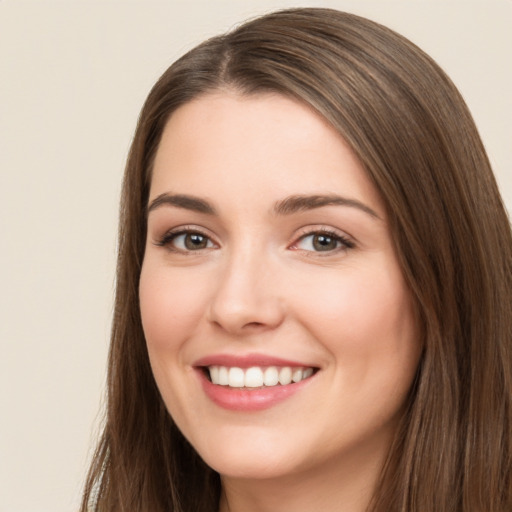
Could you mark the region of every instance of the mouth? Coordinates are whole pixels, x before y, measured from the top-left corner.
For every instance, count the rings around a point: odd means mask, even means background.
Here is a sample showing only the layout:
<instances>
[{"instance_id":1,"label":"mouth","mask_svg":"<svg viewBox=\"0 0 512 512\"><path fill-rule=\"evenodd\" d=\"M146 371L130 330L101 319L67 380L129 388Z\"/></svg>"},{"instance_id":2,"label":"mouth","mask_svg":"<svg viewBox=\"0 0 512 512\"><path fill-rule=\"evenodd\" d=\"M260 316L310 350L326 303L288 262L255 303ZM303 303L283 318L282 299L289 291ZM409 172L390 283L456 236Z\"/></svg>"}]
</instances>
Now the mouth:
<instances>
[{"instance_id":1,"label":"mouth","mask_svg":"<svg viewBox=\"0 0 512 512\"><path fill-rule=\"evenodd\" d=\"M215 404L221 408L237 412L254 412L274 407L296 395L303 396L305 388L311 388L312 382L320 371L319 367L309 365L303 361L293 361L269 355L252 353L253 354L219 354L207 356L196 361L193 365L205 395Z\"/></svg>"},{"instance_id":2,"label":"mouth","mask_svg":"<svg viewBox=\"0 0 512 512\"><path fill-rule=\"evenodd\" d=\"M231 388L253 390L283 386L287 386L291 384L296 384L312 377L318 369L313 367L271 366L255 366L244 368L233 366L209 365L200 368L207 379L214 385Z\"/></svg>"}]
</instances>

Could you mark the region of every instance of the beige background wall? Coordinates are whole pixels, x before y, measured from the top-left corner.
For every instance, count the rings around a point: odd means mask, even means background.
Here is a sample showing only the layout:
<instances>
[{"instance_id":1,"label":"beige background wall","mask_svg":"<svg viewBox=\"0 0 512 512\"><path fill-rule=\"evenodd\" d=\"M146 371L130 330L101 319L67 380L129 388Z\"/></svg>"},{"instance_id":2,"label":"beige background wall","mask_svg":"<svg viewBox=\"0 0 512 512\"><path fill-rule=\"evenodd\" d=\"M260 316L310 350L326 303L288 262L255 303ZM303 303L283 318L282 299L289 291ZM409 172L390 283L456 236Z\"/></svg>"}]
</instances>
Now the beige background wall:
<instances>
[{"instance_id":1,"label":"beige background wall","mask_svg":"<svg viewBox=\"0 0 512 512\"><path fill-rule=\"evenodd\" d=\"M151 85L169 64L187 48L241 20L273 8L300 5L329 6L365 15L396 29L424 48L447 70L461 90L473 112L497 174L509 211L512 207L511 93L512 0L366 1L177 0L164 2L140 1L113 2L0 0L0 276L1 280L0 335L0 512L60 512L76 510L101 399L112 304L117 205L121 173L138 112Z\"/></svg>"}]
</instances>

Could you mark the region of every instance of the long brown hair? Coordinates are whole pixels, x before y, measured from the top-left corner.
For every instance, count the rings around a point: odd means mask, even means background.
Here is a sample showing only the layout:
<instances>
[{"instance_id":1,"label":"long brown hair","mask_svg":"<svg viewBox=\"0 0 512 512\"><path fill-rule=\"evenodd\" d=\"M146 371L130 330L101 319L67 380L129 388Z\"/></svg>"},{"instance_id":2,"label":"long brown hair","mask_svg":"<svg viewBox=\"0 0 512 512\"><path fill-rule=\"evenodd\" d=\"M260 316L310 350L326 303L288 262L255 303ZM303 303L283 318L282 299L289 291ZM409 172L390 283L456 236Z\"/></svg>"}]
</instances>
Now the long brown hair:
<instances>
[{"instance_id":1,"label":"long brown hair","mask_svg":"<svg viewBox=\"0 0 512 512\"><path fill-rule=\"evenodd\" d=\"M161 399L151 373L141 323L138 300L138 282L144 254L147 204L152 162L166 121L175 109L199 95L225 88L247 95L269 91L280 93L310 105L338 130L356 153L385 203L399 261L417 307L422 334L423 354L405 414L368 510L411 512L503 512L512 510L512 239L510 225L482 143L463 99L442 70L415 45L383 26L356 16L328 9L294 9L273 13L251 21L222 36L206 41L173 64L154 86L142 110L128 160L122 192L116 303L109 360L108 395L104 431L91 465L81 511L171 512L216 512L220 490L220 476L208 468L176 428Z\"/></svg>"}]
</instances>

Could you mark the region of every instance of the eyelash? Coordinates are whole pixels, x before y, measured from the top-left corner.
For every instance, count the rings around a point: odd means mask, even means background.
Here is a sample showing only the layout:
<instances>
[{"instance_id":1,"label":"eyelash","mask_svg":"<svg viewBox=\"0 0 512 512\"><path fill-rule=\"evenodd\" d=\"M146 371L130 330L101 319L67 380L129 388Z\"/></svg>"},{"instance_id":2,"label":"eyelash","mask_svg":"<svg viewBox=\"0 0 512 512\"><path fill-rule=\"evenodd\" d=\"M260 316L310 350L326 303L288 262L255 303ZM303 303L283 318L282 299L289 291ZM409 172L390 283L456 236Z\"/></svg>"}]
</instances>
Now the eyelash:
<instances>
[{"instance_id":1,"label":"eyelash","mask_svg":"<svg viewBox=\"0 0 512 512\"><path fill-rule=\"evenodd\" d=\"M319 255L324 251L326 256L353 248L355 247L355 243L348 238L333 230L322 228L307 231L300 235L288 248L292 250L302 250L307 253L313 253ZM171 230L165 233L154 245L168 248L168 250L182 254L188 255L206 249L210 249L210 247L195 249L183 249L174 247L172 244L178 237L185 235L198 235L205 238L207 243L216 244L212 240L210 236L198 229L193 227L182 227L175 230ZM299 249L297 245L309 237L315 236L323 236L331 239L340 245L332 250L320 251Z\"/></svg>"},{"instance_id":2,"label":"eyelash","mask_svg":"<svg viewBox=\"0 0 512 512\"><path fill-rule=\"evenodd\" d=\"M290 247L292 250L302 250L296 246L309 237L323 236L331 239L339 245L333 250L322 251L304 250L306 252L321 256L327 256L336 253L354 248L355 246L354 242L345 236L331 229L320 228L318 229L310 230L301 235ZM325 255L321 253L325 251Z\"/></svg>"},{"instance_id":3,"label":"eyelash","mask_svg":"<svg viewBox=\"0 0 512 512\"><path fill-rule=\"evenodd\" d=\"M208 243L213 243L210 236L198 229L193 227L186 227L181 227L176 230L171 230L165 233L155 244L161 247L165 247L170 251L188 255L194 252L199 252L201 249L191 250L181 249L173 247L172 243L180 236L187 235L198 235L206 239ZM207 247L208 250L211 247Z\"/></svg>"}]
</instances>

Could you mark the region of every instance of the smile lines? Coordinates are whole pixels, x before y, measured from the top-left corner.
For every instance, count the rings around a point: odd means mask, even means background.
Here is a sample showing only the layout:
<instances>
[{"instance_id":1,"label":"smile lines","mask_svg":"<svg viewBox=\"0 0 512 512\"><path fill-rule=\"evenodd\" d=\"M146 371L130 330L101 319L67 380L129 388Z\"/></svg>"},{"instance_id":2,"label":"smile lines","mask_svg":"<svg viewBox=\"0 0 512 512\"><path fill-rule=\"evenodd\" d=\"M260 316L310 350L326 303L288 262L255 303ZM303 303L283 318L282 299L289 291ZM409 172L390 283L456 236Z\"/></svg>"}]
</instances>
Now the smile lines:
<instances>
[{"instance_id":1,"label":"smile lines","mask_svg":"<svg viewBox=\"0 0 512 512\"><path fill-rule=\"evenodd\" d=\"M239 367L230 367L214 365L207 367L210 379L213 384L238 388L253 388L270 387L280 385L286 385L299 382L312 376L315 370L310 367L292 367L288 366L280 367L275 366L263 367L256 366L244 369Z\"/></svg>"}]
</instances>

